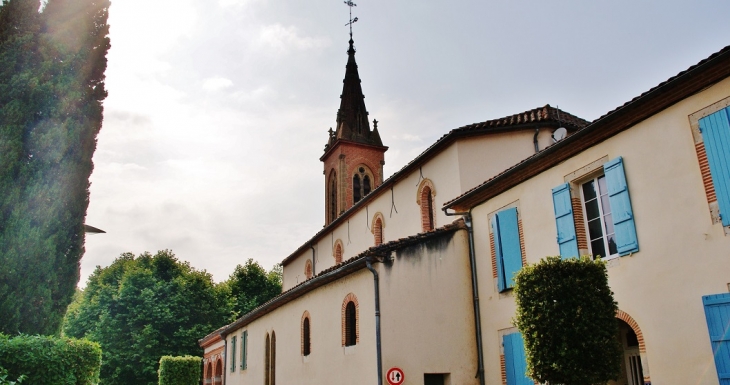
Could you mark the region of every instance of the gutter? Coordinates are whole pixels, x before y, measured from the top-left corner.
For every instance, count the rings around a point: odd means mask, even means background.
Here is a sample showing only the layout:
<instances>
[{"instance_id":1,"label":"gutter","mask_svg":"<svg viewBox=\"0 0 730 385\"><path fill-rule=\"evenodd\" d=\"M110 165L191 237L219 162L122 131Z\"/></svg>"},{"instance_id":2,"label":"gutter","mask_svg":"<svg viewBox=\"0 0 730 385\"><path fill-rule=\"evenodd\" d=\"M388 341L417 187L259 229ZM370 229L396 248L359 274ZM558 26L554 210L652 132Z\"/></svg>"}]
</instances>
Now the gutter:
<instances>
[{"instance_id":1,"label":"gutter","mask_svg":"<svg viewBox=\"0 0 730 385\"><path fill-rule=\"evenodd\" d=\"M379 279L377 271L372 267L370 257L366 261L366 267L373 273L374 279L375 312L376 328L376 355L377 363L378 385L383 385L382 370L382 357L381 338L380 315Z\"/></svg>"},{"instance_id":2,"label":"gutter","mask_svg":"<svg viewBox=\"0 0 730 385\"><path fill-rule=\"evenodd\" d=\"M475 336L477 348L477 363L478 369L475 378L479 377L480 385L485 385L484 368L484 364L482 340L481 320L478 287L477 268L475 254L473 226L471 214L471 211L462 213L459 212L449 213L445 207L442 211L448 216L462 215L468 232L469 248L469 254L471 273L473 303L475 330Z\"/></svg>"}]
</instances>

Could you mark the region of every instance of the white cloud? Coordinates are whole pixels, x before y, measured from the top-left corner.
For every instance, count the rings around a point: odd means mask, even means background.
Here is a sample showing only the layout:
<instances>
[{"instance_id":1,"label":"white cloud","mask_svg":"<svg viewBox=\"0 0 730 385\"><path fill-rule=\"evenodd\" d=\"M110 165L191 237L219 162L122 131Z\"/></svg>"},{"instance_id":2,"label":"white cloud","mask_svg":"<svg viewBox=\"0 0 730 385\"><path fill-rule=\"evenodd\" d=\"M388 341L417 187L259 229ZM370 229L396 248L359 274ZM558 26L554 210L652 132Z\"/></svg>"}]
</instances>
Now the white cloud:
<instances>
[{"instance_id":1,"label":"white cloud","mask_svg":"<svg viewBox=\"0 0 730 385\"><path fill-rule=\"evenodd\" d=\"M222 77L213 77L204 80L203 83L202 88L208 91L218 91L233 86L233 82L229 79Z\"/></svg>"},{"instance_id":2,"label":"white cloud","mask_svg":"<svg viewBox=\"0 0 730 385\"><path fill-rule=\"evenodd\" d=\"M218 2L219 6L224 7L222 8L233 7L244 7L253 4L253 3L262 1L264 0L219 0Z\"/></svg>"},{"instance_id":3,"label":"white cloud","mask_svg":"<svg viewBox=\"0 0 730 385\"><path fill-rule=\"evenodd\" d=\"M330 45L329 39L300 36L298 29L294 26L285 27L278 23L271 25L264 26L260 28L258 44L263 47L270 49L278 53L283 53L292 50L302 51L316 49L321 49Z\"/></svg>"}]
</instances>

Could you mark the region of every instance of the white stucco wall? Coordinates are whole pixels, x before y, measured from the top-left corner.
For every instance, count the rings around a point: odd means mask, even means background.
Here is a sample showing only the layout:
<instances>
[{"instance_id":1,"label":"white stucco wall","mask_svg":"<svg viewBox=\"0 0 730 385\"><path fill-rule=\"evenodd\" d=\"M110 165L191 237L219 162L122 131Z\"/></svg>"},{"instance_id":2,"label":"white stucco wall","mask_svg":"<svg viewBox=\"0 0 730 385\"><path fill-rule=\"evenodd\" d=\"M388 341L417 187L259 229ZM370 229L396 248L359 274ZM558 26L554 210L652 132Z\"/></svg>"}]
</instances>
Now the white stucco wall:
<instances>
[{"instance_id":1,"label":"white stucco wall","mask_svg":"<svg viewBox=\"0 0 730 385\"><path fill-rule=\"evenodd\" d=\"M730 95L730 79L726 79L578 155L476 207L473 212L482 306L487 384L501 384L499 361L499 330L511 327L515 306L512 296L498 293L492 275L488 214L515 201L519 201L527 260L532 264L545 256L558 254L551 189L565 182L566 176L598 159L623 157L640 247L640 252L608 262L609 281L619 307L637 321L645 340L649 372L653 384L718 384L701 296L727 292L730 279L730 237L724 235L721 225L712 223L688 120L689 115Z\"/></svg>"}]
</instances>

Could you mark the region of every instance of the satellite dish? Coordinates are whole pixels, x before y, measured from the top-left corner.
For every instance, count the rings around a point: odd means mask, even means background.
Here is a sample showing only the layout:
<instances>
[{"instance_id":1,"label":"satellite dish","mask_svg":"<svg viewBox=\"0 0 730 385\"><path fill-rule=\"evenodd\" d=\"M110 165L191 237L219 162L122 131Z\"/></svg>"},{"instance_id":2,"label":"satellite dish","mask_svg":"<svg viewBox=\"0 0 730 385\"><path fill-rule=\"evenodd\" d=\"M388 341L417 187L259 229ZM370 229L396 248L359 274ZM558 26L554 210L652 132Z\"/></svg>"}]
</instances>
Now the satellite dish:
<instances>
[{"instance_id":1,"label":"satellite dish","mask_svg":"<svg viewBox=\"0 0 730 385\"><path fill-rule=\"evenodd\" d=\"M562 127L560 127L553 132L552 137L555 143L565 138L567 134L567 132L566 128Z\"/></svg>"}]
</instances>

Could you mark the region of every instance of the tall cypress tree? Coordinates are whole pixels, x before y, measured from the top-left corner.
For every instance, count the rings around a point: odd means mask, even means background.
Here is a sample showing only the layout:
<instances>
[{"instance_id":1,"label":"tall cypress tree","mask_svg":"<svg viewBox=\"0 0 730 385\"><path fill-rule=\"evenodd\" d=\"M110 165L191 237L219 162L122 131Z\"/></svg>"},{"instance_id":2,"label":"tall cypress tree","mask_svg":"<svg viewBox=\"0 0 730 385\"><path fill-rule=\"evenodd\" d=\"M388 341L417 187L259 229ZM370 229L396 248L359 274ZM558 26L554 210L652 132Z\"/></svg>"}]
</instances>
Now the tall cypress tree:
<instances>
[{"instance_id":1,"label":"tall cypress tree","mask_svg":"<svg viewBox=\"0 0 730 385\"><path fill-rule=\"evenodd\" d=\"M21 333L56 334L79 279L79 263L83 254L84 234L83 224L88 204L88 180L93 167L92 158L102 121L106 56L109 46L107 16L109 0L49 0L41 13L39 0L7 0L0 8L0 136L0 320L0 331L7 333Z\"/></svg>"}]
</instances>

